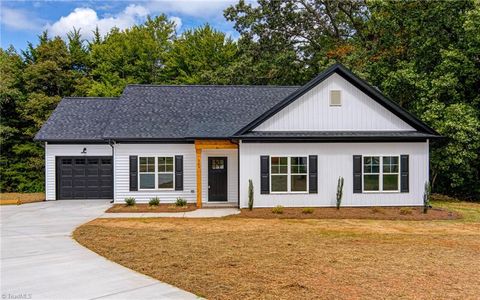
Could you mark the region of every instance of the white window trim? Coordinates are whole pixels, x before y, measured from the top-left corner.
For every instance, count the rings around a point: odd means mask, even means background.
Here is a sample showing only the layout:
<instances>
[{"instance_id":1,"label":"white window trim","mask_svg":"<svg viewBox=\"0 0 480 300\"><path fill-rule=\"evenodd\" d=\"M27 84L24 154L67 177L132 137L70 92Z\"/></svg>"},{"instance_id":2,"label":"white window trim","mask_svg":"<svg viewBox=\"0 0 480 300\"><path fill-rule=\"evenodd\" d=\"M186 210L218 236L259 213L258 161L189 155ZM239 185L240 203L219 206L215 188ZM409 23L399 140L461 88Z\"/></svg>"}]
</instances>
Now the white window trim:
<instances>
[{"instance_id":1,"label":"white window trim","mask_svg":"<svg viewBox=\"0 0 480 300\"><path fill-rule=\"evenodd\" d=\"M158 155L160 156L152 155L144 155L138 156L137 171L138 169L138 191L174 191L175 189L175 155L170 155L164 154L166 155ZM173 160L173 171L171 172L159 172L158 169L158 158L160 157L171 157ZM171 188L158 188L158 175L160 174L173 174L173 187ZM144 158L146 157L154 157L154 172L140 172L140 158ZM154 174L155 188L140 188L140 174Z\"/></svg>"},{"instance_id":2,"label":"white window trim","mask_svg":"<svg viewBox=\"0 0 480 300\"><path fill-rule=\"evenodd\" d=\"M381 193L385 194L390 193L400 193L400 182L401 174L400 165L401 167L400 155L378 154L367 154L362 156L362 193ZM364 157L379 157L379 173L364 173ZM398 157L398 173L383 173L383 157ZM368 174L369 175L379 175L379 191L365 190L364 186L365 184L364 176ZM398 175L397 184L398 190L383 190L383 176L384 174L388 175L392 175L396 174Z\"/></svg>"},{"instance_id":3,"label":"white window trim","mask_svg":"<svg viewBox=\"0 0 480 300\"><path fill-rule=\"evenodd\" d=\"M269 186L271 194L309 194L309 159L308 155L269 155ZM287 157L287 173L276 174L272 174L271 170L272 162L272 157ZM303 157L307 159L307 168L306 173L291 173L291 157ZM306 187L306 191L291 191L291 175L306 175L307 182ZM272 175L287 175L287 191L272 191Z\"/></svg>"}]
</instances>

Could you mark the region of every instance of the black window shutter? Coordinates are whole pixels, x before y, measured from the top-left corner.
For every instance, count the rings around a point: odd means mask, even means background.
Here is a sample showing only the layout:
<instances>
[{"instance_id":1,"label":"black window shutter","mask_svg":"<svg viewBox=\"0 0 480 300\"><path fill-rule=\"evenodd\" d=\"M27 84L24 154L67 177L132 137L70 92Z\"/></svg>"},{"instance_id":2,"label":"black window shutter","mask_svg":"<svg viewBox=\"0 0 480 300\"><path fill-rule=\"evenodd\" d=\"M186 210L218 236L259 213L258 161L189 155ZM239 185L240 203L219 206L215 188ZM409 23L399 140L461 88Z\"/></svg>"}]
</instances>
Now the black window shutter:
<instances>
[{"instance_id":1,"label":"black window shutter","mask_svg":"<svg viewBox=\"0 0 480 300\"><path fill-rule=\"evenodd\" d=\"M260 187L261 194L269 194L269 189L270 191L269 184L269 156L262 156L260 157L261 161L260 169L261 175L261 189Z\"/></svg>"},{"instance_id":2,"label":"black window shutter","mask_svg":"<svg viewBox=\"0 0 480 300\"><path fill-rule=\"evenodd\" d=\"M362 156L360 155L353 155L353 193L362 193Z\"/></svg>"},{"instance_id":3,"label":"black window shutter","mask_svg":"<svg viewBox=\"0 0 480 300\"><path fill-rule=\"evenodd\" d=\"M129 159L130 166L129 167L130 172L129 179L129 190L132 191L137 191L138 189L138 157L136 156L130 156Z\"/></svg>"},{"instance_id":4,"label":"black window shutter","mask_svg":"<svg viewBox=\"0 0 480 300\"><path fill-rule=\"evenodd\" d=\"M183 157L182 155L179 155L175 156L175 190L183 190Z\"/></svg>"},{"instance_id":5,"label":"black window shutter","mask_svg":"<svg viewBox=\"0 0 480 300\"><path fill-rule=\"evenodd\" d=\"M309 193L318 193L318 156L316 155L310 155L309 158Z\"/></svg>"},{"instance_id":6,"label":"black window shutter","mask_svg":"<svg viewBox=\"0 0 480 300\"><path fill-rule=\"evenodd\" d=\"M409 155L401 155L400 158L400 189L402 193L408 193L409 191Z\"/></svg>"}]
</instances>

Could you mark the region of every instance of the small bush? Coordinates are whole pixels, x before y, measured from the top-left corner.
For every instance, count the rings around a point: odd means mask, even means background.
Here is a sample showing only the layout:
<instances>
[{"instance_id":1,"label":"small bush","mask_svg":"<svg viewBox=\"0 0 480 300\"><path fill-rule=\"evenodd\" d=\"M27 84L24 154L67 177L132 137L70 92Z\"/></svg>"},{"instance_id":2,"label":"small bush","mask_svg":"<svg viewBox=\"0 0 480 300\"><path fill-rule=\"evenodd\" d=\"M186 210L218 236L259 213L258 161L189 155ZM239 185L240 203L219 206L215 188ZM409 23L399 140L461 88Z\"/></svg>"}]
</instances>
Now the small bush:
<instances>
[{"instance_id":1,"label":"small bush","mask_svg":"<svg viewBox=\"0 0 480 300\"><path fill-rule=\"evenodd\" d=\"M342 198L343 194L344 177L339 177L338 180L337 185L336 202L336 207L338 211L340 208Z\"/></svg>"},{"instance_id":2,"label":"small bush","mask_svg":"<svg viewBox=\"0 0 480 300\"><path fill-rule=\"evenodd\" d=\"M159 197L154 197L150 199L149 204L151 206L158 206L160 204L160 200Z\"/></svg>"},{"instance_id":3,"label":"small bush","mask_svg":"<svg viewBox=\"0 0 480 300\"><path fill-rule=\"evenodd\" d=\"M400 214L403 215L411 215L413 212L414 211L410 208L406 207L402 207L400 210Z\"/></svg>"},{"instance_id":4,"label":"small bush","mask_svg":"<svg viewBox=\"0 0 480 300\"><path fill-rule=\"evenodd\" d=\"M280 205L277 206L273 208L272 209L272 213L277 214L283 214L284 207Z\"/></svg>"},{"instance_id":5,"label":"small bush","mask_svg":"<svg viewBox=\"0 0 480 300\"><path fill-rule=\"evenodd\" d=\"M384 212L381 208L377 207L373 207L372 209L372 213L374 214L379 213L383 214Z\"/></svg>"},{"instance_id":6,"label":"small bush","mask_svg":"<svg viewBox=\"0 0 480 300\"><path fill-rule=\"evenodd\" d=\"M183 207L187 206L187 200L184 199L180 197L176 199L175 206L179 207Z\"/></svg>"},{"instance_id":7,"label":"small bush","mask_svg":"<svg viewBox=\"0 0 480 300\"><path fill-rule=\"evenodd\" d=\"M127 206L134 206L136 203L136 199L133 197L126 197L128 198L124 198L126 199L124 200Z\"/></svg>"},{"instance_id":8,"label":"small bush","mask_svg":"<svg viewBox=\"0 0 480 300\"><path fill-rule=\"evenodd\" d=\"M250 211L251 211L253 207L254 197L254 193L253 184L251 179L249 179L248 194L248 207Z\"/></svg>"},{"instance_id":9,"label":"small bush","mask_svg":"<svg viewBox=\"0 0 480 300\"><path fill-rule=\"evenodd\" d=\"M302 213L305 214L312 214L314 211L314 209L312 208L303 208Z\"/></svg>"}]
</instances>

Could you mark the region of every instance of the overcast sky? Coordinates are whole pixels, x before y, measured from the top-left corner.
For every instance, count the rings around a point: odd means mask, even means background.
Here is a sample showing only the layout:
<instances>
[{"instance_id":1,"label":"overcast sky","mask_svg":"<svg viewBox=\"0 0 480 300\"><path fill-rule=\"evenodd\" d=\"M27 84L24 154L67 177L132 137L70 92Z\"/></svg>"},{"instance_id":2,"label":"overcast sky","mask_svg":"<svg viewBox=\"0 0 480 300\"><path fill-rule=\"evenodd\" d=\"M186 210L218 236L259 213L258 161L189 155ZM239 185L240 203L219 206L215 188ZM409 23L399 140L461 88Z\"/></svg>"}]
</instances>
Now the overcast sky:
<instances>
[{"instance_id":1,"label":"overcast sky","mask_svg":"<svg viewBox=\"0 0 480 300\"><path fill-rule=\"evenodd\" d=\"M47 29L51 36L58 35L65 37L68 32L74 28L80 29L84 38L91 38L93 29L98 26L102 35L115 26L122 29L143 22L148 15L153 16L164 13L175 22L178 34L187 29L209 22L214 27L237 39L238 34L233 28L232 24L226 21L223 16L223 10L230 5L234 4L236 1L227 0L223 1L217 0L204 1L200 0L155 1L151 0L138 1L11 1L0 0L1 47L5 49L11 44L18 50L25 49L27 42L37 43L37 37L42 31Z\"/></svg>"}]
</instances>

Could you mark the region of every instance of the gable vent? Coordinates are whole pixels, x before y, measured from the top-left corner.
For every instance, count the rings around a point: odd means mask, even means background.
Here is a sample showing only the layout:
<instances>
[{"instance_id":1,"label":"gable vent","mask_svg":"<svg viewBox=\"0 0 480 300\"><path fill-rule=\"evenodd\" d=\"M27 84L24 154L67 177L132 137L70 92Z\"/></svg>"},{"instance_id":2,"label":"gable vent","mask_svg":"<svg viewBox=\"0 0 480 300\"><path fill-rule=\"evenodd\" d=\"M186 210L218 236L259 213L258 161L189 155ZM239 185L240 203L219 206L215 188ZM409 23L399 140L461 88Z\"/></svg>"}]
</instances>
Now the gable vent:
<instances>
[{"instance_id":1,"label":"gable vent","mask_svg":"<svg viewBox=\"0 0 480 300\"><path fill-rule=\"evenodd\" d=\"M341 96L341 91L339 90L330 90L330 106L340 106L342 105Z\"/></svg>"}]
</instances>

